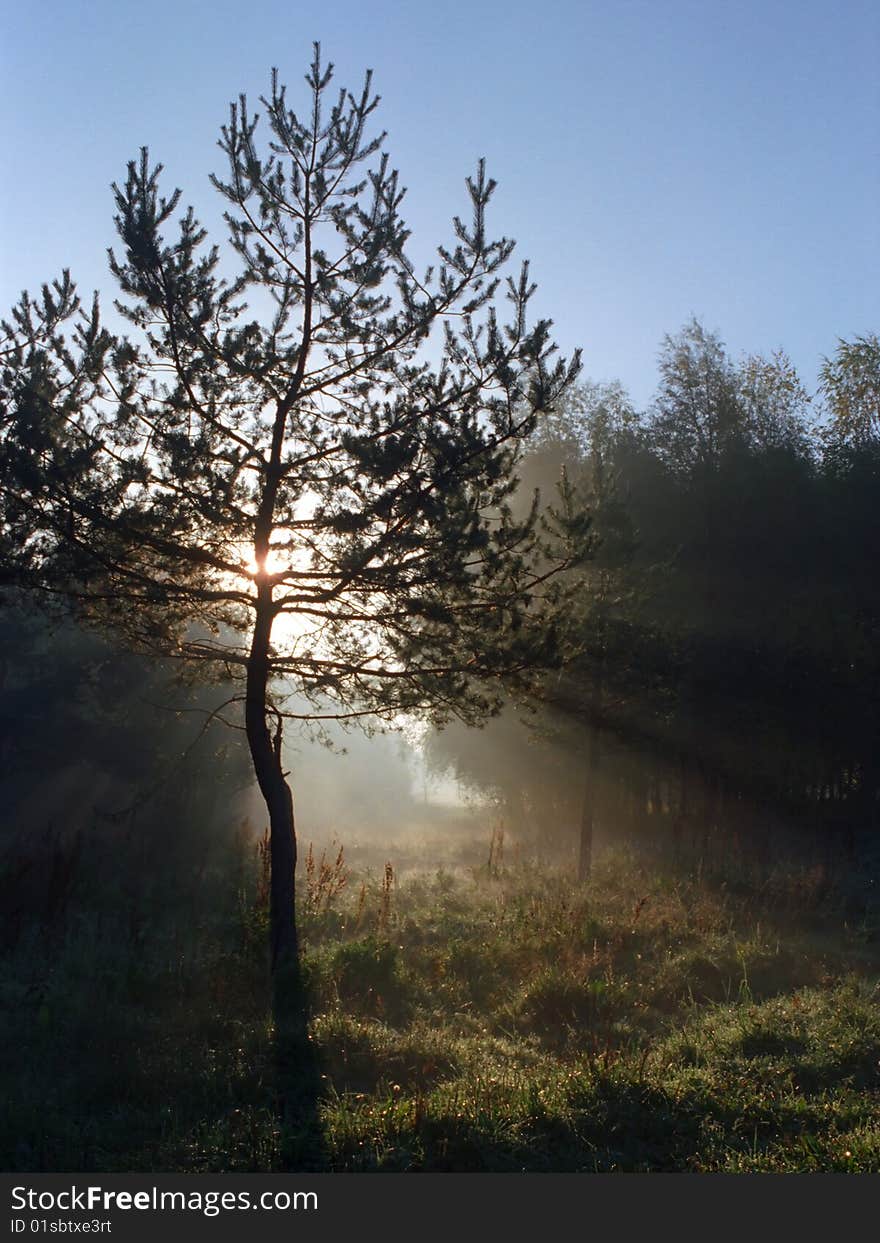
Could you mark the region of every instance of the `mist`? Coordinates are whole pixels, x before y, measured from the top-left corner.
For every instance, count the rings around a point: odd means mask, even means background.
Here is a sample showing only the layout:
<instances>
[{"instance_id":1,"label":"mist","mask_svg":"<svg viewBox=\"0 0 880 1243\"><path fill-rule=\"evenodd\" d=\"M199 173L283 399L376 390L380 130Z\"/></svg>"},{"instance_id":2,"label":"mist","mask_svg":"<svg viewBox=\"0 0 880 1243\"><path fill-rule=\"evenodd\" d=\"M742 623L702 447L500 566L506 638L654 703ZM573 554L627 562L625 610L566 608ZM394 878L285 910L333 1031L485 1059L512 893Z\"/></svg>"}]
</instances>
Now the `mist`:
<instances>
[{"instance_id":1,"label":"mist","mask_svg":"<svg viewBox=\"0 0 880 1243\"><path fill-rule=\"evenodd\" d=\"M582 384L535 427L509 504L520 519L535 503L541 530L552 531L561 511L582 515L579 558L565 579L556 662L500 684L499 699L477 728L450 714L442 729L406 714L372 733L328 720L296 725L311 703L288 682L276 685L285 720L280 765L292 791L297 845L296 894L306 1012L307 1118L278 1114L278 1040L267 951L272 875L270 825L243 728L242 679L233 665L222 679L135 653L87 616L13 589L3 595L0 877L10 1105L2 1137L7 1169L434 1170L877 1170L880 815L876 436L808 401L784 358L732 361L719 340L693 321L663 343L655 402L638 411L621 385ZM691 382L708 371L716 378L712 396ZM686 416L701 391L699 436ZM760 1118L743 1139L740 1117Z\"/></svg>"}]
</instances>

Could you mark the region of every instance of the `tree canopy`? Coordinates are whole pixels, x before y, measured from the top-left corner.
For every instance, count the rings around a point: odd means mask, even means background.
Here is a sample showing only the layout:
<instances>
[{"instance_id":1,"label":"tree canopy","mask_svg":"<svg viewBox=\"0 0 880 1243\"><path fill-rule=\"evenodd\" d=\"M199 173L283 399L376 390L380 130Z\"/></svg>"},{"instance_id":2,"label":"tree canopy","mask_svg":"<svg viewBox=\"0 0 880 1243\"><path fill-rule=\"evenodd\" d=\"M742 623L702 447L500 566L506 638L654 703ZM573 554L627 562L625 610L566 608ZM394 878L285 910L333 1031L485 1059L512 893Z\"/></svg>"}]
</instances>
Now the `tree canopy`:
<instances>
[{"instance_id":1,"label":"tree canopy","mask_svg":"<svg viewBox=\"0 0 880 1243\"><path fill-rule=\"evenodd\" d=\"M8 331L4 441L16 490L5 530L18 571L50 590L73 584L80 600L144 647L214 663L231 673L247 665L253 617L270 597L272 618L297 618L294 626L275 625L269 667L336 714L465 706L477 681L526 662L521 623L540 595L540 577L529 564L536 542L533 518L515 521L507 504L518 452L536 417L572 379L578 364L553 361L548 322L526 323L532 286L526 264L504 286L510 317L502 324L493 303L514 243L487 235L485 212L495 186L481 165L467 185L471 220L454 220L454 243L439 247L437 266L418 275L407 255L399 179L368 127L377 104L368 73L361 93L328 97L333 66L322 67L317 51L307 77L310 104L302 117L292 110L276 72L264 104L270 135L265 151L258 144L258 118L243 95L232 107L221 138L229 173L211 180L227 202L228 241L239 271L231 278L190 207L175 221L181 191L164 196L145 149L114 192L121 249L109 258L123 296L116 304L137 334L119 338L101 325L96 302L64 342L54 330L62 312L74 314L67 285L33 326L24 301Z\"/></svg>"},{"instance_id":2,"label":"tree canopy","mask_svg":"<svg viewBox=\"0 0 880 1243\"><path fill-rule=\"evenodd\" d=\"M304 111L294 110L275 70L261 116L240 95L220 133L228 170L211 181L226 203L227 245L211 245L192 208L180 211L181 190L162 193L161 170L144 148L114 192L119 247L108 254L128 335L104 327L96 298L88 311L80 306L68 274L36 302L25 295L5 326L2 386L4 537L11 579L75 601L83 616L123 634L134 647L202 666L237 681L253 762L272 823L273 952L292 949L293 808L281 765L282 718L391 718L406 711L476 720L499 707L502 685L555 658L560 571L578 556L586 523L568 499L554 520L554 549L535 509L515 514L516 465L538 418L573 383L580 361L557 358L548 320L529 321L533 285L527 263L508 274L514 241L488 233L486 215L495 187L481 162L467 185L468 218L456 217L434 265L417 272L400 210L405 192L372 124L378 100L368 71L360 92L337 91L315 45ZM282 685L290 686L311 705L285 709Z\"/></svg>"}]
</instances>

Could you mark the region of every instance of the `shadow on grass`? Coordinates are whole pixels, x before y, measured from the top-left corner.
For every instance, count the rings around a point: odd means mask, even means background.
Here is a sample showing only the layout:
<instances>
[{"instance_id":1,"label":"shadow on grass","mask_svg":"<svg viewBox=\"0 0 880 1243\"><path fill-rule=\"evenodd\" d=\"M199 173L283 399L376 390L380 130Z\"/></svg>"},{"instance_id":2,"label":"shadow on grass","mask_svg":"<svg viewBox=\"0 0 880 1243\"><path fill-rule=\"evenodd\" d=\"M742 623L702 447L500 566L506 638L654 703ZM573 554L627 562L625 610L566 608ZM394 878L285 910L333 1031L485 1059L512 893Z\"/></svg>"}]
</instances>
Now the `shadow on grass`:
<instances>
[{"instance_id":1,"label":"shadow on grass","mask_svg":"<svg viewBox=\"0 0 880 1243\"><path fill-rule=\"evenodd\" d=\"M297 960L276 971L273 986L274 1039L273 1044L276 1104L280 1126L280 1167L286 1172L315 1172L329 1169L329 1154L320 1122L318 1104L321 1079L318 1052L309 1030L311 1011L310 996L299 961Z\"/></svg>"}]
</instances>

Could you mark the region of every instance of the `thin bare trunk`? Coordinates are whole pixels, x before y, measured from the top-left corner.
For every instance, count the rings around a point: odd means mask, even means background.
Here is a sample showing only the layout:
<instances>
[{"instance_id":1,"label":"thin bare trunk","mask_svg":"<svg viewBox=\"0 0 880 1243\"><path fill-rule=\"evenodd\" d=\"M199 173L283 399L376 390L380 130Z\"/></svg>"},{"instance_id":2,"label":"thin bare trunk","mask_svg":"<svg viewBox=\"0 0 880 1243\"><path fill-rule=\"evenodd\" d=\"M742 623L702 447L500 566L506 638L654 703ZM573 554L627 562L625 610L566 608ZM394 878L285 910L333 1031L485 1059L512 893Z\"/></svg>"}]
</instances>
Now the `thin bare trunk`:
<instances>
[{"instance_id":1,"label":"thin bare trunk","mask_svg":"<svg viewBox=\"0 0 880 1243\"><path fill-rule=\"evenodd\" d=\"M592 868L595 810L595 793L597 769L598 748L597 727L592 721L587 728L585 775L585 785L583 798L580 831L578 870L578 879L582 884L590 879Z\"/></svg>"},{"instance_id":2,"label":"thin bare trunk","mask_svg":"<svg viewBox=\"0 0 880 1243\"><path fill-rule=\"evenodd\" d=\"M294 880L296 861L296 842L292 795L282 769L280 723L273 738L269 725L267 703L270 635L274 611L269 586L260 584L258 607L247 672L246 707L246 731L257 780L269 813L271 868L270 914L270 952L273 977L277 977L280 967L296 969L298 951L295 912Z\"/></svg>"},{"instance_id":3,"label":"thin bare trunk","mask_svg":"<svg viewBox=\"0 0 880 1243\"><path fill-rule=\"evenodd\" d=\"M597 779L599 764L599 724L603 707L604 687L604 653L600 657L590 698L586 740L585 773L585 784L582 808L578 870L578 879L582 883L590 879L592 870Z\"/></svg>"}]
</instances>

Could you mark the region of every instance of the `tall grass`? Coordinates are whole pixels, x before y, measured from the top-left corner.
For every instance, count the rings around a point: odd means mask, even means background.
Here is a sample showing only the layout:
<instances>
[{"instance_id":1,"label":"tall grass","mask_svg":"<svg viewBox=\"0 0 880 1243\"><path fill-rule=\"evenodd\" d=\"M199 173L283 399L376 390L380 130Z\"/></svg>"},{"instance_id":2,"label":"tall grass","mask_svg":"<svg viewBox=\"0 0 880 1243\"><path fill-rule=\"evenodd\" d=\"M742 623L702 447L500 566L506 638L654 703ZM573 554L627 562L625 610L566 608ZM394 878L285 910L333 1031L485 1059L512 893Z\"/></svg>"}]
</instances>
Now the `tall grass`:
<instances>
[{"instance_id":1,"label":"tall grass","mask_svg":"<svg viewBox=\"0 0 880 1243\"><path fill-rule=\"evenodd\" d=\"M620 1170L739 1171L880 1170L880 919L871 891L839 890L792 866L752 880L741 868L691 874L633 854L608 852L598 859L590 886L520 856L508 864L495 831L487 863L451 870L352 869L341 846L306 853L300 907L312 1032L320 1067L319 1137L292 1135L280 1120L273 1066L265 955L266 909L265 852L247 829L227 834L210 865L195 869L184 844L152 857L140 842L93 837L77 848L50 840L7 941L0 977L5 1112L1 1123L3 1168L37 1170ZM22 860L6 855L7 893L22 886Z\"/></svg>"}]
</instances>

